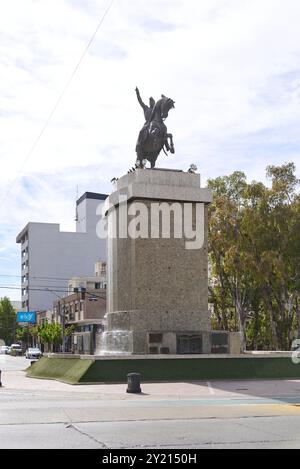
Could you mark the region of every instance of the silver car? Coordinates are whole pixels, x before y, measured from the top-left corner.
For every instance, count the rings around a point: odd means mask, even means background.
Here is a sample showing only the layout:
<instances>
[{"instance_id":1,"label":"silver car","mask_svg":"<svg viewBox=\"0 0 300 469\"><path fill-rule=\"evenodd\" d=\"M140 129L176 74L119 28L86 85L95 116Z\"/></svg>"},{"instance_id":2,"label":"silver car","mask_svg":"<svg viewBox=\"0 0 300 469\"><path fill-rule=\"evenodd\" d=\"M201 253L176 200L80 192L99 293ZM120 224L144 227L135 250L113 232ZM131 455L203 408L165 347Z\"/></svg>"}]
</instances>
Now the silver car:
<instances>
[{"instance_id":1,"label":"silver car","mask_svg":"<svg viewBox=\"0 0 300 469\"><path fill-rule=\"evenodd\" d=\"M40 349L36 347L37 348L28 348L25 353L25 357L28 359L39 359L42 355L42 353Z\"/></svg>"},{"instance_id":2,"label":"silver car","mask_svg":"<svg viewBox=\"0 0 300 469\"><path fill-rule=\"evenodd\" d=\"M0 354L8 354L10 350L10 347L8 346L1 346L0 349Z\"/></svg>"}]
</instances>

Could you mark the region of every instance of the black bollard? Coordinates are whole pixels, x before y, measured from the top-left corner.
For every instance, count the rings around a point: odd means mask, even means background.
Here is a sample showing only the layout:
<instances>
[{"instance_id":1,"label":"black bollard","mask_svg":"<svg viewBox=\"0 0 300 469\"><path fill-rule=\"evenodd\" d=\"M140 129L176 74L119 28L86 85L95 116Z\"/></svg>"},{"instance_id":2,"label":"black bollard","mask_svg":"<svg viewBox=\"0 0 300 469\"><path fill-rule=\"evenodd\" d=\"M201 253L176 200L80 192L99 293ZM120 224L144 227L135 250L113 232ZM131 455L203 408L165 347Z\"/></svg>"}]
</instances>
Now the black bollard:
<instances>
[{"instance_id":1,"label":"black bollard","mask_svg":"<svg viewBox=\"0 0 300 469\"><path fill-rule=\"evenodd\" d=\"M0 387L2 387L1 374L2 373L0 369Z\"/></svg>"},{"instance_id":2,"label":"black bollard","mask_svg":"<svg viewBox=\"0 0 300 469\"><path fill-rule=\"evenodd\" d=\"M141 389L140 385L141 379L141 374L137 373L129 373L127 376L127 385L128 385L126 393L141 393Z\"/></svg>"}]
</instances>

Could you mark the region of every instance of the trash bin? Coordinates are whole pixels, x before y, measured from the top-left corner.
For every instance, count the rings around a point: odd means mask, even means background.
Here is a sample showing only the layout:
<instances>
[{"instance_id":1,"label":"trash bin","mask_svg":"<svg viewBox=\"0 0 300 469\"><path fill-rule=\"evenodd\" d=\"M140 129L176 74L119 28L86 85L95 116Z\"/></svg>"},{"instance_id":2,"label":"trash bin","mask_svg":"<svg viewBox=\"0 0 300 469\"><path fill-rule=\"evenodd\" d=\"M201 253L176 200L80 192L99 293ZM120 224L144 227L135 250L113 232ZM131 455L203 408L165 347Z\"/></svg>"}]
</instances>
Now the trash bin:
<instances>
[{"instance_id":1,"label":"trash bin","mask_svg":"<svg viewBox=\"0 0 300 469\"><path fill-rule=\"evenodd\" d=\"M141 389L140 385L141 379L141 374L137 373L129 373L127 376L127 393L141 393Z\"/></svg>"}]
</instances>

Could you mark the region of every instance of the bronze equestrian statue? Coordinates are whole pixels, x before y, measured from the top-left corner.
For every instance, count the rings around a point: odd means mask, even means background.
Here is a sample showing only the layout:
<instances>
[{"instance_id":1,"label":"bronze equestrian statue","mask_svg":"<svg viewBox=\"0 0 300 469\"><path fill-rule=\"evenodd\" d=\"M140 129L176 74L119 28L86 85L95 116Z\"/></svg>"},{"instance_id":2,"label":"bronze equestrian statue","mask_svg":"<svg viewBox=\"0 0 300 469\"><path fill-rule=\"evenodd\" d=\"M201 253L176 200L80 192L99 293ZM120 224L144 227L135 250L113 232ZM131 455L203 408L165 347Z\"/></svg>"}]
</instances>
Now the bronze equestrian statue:
<instances>
[{"instance_id":1,"label":"bronze equestrian statue","mask_svg":"<svg viewBox=\"0 0 300 469\"><path fill-rule=\"evenodd\" d=\"M139 134L139 135L136 147L137 158L136 167L144 168L146 160L150 161L151 168L155 168L156 160L162 149L167 155L166 151L170 151L173 155L175 152L172 134L168 133L164 121L168 116L169 110L175 107L175 102L173 100L162 95L160 100L155 103L155 101L151 96L148 107L142 100L138 88L136 88L136 94L139 103L143 109L145 118L145 123Z\"/></svg>"}]
</instances>

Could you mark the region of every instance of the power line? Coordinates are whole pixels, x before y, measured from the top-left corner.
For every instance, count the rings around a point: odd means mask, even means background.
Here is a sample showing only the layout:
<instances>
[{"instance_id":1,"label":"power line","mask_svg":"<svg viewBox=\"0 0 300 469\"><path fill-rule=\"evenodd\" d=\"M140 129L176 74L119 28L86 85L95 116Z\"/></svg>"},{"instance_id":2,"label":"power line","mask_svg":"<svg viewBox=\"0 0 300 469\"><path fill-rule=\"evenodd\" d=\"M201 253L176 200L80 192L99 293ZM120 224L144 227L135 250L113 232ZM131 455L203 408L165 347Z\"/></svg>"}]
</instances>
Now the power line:
<instances>
[{"instance_id":1,"label":"power line","mask_svg":"<svg viewBox=\"0 0 300 469\"><path fill-rule=\"evenodd\" d=\"M67 292L70 291L65 288L61 287L54 288L56 287L48 286L50 287L44 286L28 286L16 285L2 284L1 286L0 284L0 288L5 289L5 288L10 289L24 289L33 290L48 291L49 288L55 291Z\"/></svg>"},{"instance_id":2,"label":"power line","mask_svg":"<svg viewBox=\"0 0 300 469\"><path fill-rule=\"evenodd\" d=\"M67 282L56 283L58 284L52 283L46 283L48 284L42 283L42 284L30 282L32 279L32 277L29 277L29 282L27 279L24 283L20 283L22 284L16 282L12 283L6 283L2 282L2 285L11 285L15 287L20 286L24 288L26 287L27 283L27 282L31 284L31 285L35 287L48 288L48 287L55 288L55 287L62 288L67 288L66 283ZM84 283L96 284L100 284L103 283L103 277L94 276L92 281L89 280L89 277L77 278L76 280L80 283L79 287L82 287ZM72 285L69 286L72 287Z\"/></svg>"},{"instance_id":3,"label":"power line","mask_svg":"<svg viewBox=\"0 0 300 469\"><path fill-rule=\"evenodd\" d=\"M53 277L37 276L33 276L29 275L29 280L35 279L36 280L52 280L61 281L59 280L65 281L69 281L73 279L79 279L84 278L82 279L91 278L96 278L99 276L95 275L92 275L88 276L88 275L83 277L79 276L68 277L62 278L64 277ZM19 278L26 274L23 274L16 275L4 274L0 274L0 277L15 278ZM101 278L100 275L99 278Z\"/></svg>"},{"instance_id":4,"label":"power line","mask_svg":"<svg viewBox=\"0 0 300 469\"><path fill-rule=\"evenodd\" d=\"M17 283L11 284L13 283L2 283L0 286L3 288L13 287L16 288L41 288L41 289L45 288L49 288L53 289L57 288L63 291L69 291L68 287L66 285L40 284L36 284L32 285L32 282L29 286L29 284L21 284ZM82 288L83 286L82 284L86 283L84 279L78 287L69 286L72 288ZM96 282L87 282L90 283L99 284L103 283L99 277L100 282L94 281ZM95 287L92 289L97 289L100 287Z\"/></svg>"},{"instance_id":5,"label":"power line","mask_svg":"<svg viewBox=\"0 0 300 469\"><path fill-rule=\"evenodd\" d=\"M77 293L86 293L88 295L94 296L101 299L106 300L106 297L101 296L94 291L99 289L92 289L90 290L86 289L82 292L81 291L75 292L70 292L69 290L55 289L45 287L41 288L14 286L0 285L0 289L15 290L20 290L25 289L29 291L44 292L49 292L55 294L55 292L58 293L67 293L69 297L70 296L73 295ZM104 290L106 289L101 289Z\"/></svg>"},{"instance_id":6,"label":"power line","mask_svg":"<svg viewBox=\"0 0 300 469\"><path fill-rule=\"evenodd\" d=\"M21 274L17 275L5 274L0 274L0 277L12 277L16 278L17 277L21 277Z\"/></svg>"},{"instance_id":7,"label":"power line","mask_svg":"<svg viewBox=\"0 0 300 469\"><path fill-rule=\"evenodd\" d=\"M59 96L48 117L43 125L41 130L38 135L21 165L14 180L10 184L8 189L4 195L0 202L0 206L2 205L10 193L12 187L14 187L19 177L22 173L29 159L34 151L40 140L51 120L63 97L69 87L83 60L95 38L107 15L112 7L115 0L111 0L103 15L98 23L97 27L92 35L78 61L69 78Z\"/></svg>"}]
</instances>

